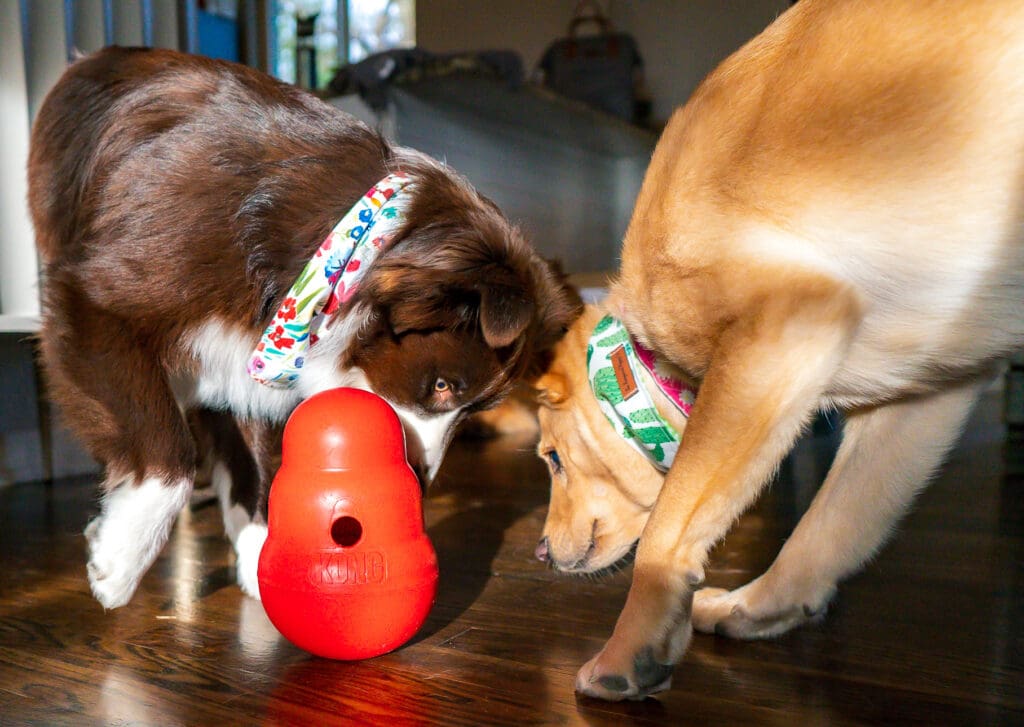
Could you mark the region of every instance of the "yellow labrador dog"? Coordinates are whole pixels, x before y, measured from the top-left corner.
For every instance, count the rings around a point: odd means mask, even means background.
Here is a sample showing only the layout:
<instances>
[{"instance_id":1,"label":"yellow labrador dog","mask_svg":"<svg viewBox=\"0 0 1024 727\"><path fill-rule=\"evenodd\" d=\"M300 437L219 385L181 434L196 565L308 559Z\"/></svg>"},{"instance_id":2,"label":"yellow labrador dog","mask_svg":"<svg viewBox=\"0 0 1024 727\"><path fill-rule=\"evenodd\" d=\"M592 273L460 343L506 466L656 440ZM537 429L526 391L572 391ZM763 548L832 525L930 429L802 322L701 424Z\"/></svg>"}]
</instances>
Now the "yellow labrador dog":
<instances>
[{"instance_id":1,"label":"yellow labrador dog","mask_svg":"<svg viewBox=\"0 0 1024 727\"><path fill-rule=\"evenodd\" d=\"M577 675L577 690L606 699L638 698L666 688L695 628L748 639L782 634L822 610L840 582L873 554L954 442L976 398L1003 357L1024 341L1024 2L1005 0L801 0L758 37L724 62L671 119L653 157L624 242L620 275L612 285L606 307L625 327L636 346L657 354L656 370L675 369L700 387L685 420L656 392L649 400L683 436L665 475L623 440L594 401L586 361L603 313L590 308L564 340L549 375L542 379L541 447L553 470L552 506L538 555L569 571L593 571L615 561L638 540L631 591L609 642ZM841 408L847 420L842 448L813 503L767 573L734 592L700 587L707 553L760 491L814 413L823 408ZM626 379L622 399L654 378L613 353L605 370Z\"/></svg>"}]
</instances>

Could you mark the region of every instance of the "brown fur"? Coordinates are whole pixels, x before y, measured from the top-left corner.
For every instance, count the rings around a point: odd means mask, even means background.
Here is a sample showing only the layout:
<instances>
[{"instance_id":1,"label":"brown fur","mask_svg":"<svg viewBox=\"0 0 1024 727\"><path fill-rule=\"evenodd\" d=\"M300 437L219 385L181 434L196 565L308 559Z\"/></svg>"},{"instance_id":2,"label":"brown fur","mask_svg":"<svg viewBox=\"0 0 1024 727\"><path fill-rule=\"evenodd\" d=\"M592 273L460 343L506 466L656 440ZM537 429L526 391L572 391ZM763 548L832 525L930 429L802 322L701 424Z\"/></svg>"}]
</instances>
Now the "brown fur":
<instances>
[{"instance_id":1,"label":"brown fur","mask_svg":"<svg viewBox=\"0 0 1024 727\"><path fill-rule=\"evenodd\" d=\"M319 381L305 385L304 396L318 386L365 385L418 418L444 417L450 431L467 413L494 405L562 333L576 306L558 273L539 258L499 210L453 171L415 151L395 147L365 125L300 90L239 65L162 50L109 48L74 62L49 93L34 123L29 162L29 201L43 263L44 318L40 344L52 394L70 424L107 470L106 490L152 477L190 485L201 455L179 407L225 410L236 420L233 428L212 414L192 417L198 435L240 474L258 480L254 488L235 481L233 491L250 493L241 503L251 516L263 512L274 444L267 441L300 397L271 394L247 378L238 357L253 347L284 296L328 232L367 189L391 171L401 170L415 180L406 222L339 315L360 322ZM410 457L424 478L429 467L411 446ZM232 453L247 444L258 464ZM202 359L213 354L234 357L226 370L222 359Z\"/></svg>"},{"instance_id":2,"label":"brown fur","mask_svg":"<svg viewBox=\"0 0 1024 727\"><path fill-rule=\"evenodd\" d=\"M1024 79L1024 3L915 0L803 0L717 69L671 120L653 156L624 242L621 270L605 305L636 338L701 385L674 464L665 477L635 474L646 463L626 445L610 441L586 384L581 353L597 312L585 313L559 347L543 393L541 455L556 451L564 467L553 473L552 504L539 554L567 571L599 568L638 540L632 590L609 642L577 675L578 690L607 699L639 698L668 686L671 668L684 653L694 627L749 639L777 635L823 611L840 580L853 572L882 545L893 525L955 440L975 398L1002 358L1024 339ZM843 445L819 494L768 573L736 591L700 590L707 553L757 495L816 410L835 407L846 411Z\"/></svg>"}]
</instances>

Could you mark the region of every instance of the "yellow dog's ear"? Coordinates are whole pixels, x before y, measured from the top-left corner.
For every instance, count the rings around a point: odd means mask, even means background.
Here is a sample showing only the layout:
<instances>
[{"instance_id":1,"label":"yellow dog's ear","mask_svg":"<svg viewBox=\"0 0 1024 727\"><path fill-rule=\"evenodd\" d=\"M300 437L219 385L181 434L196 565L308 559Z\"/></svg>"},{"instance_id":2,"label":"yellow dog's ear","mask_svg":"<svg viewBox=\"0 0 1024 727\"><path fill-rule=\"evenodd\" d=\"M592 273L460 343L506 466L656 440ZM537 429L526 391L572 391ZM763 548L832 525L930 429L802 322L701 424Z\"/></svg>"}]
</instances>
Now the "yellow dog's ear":
<instances>
[{"instance_id":1,"label":"yellow dog's ear","mask_svg":"<svg viewBox=\"0 0 1024 727\"><path fill-rule=\"evenodd\" d=\"M562 372L555 370L550 370L537 379L534 384L537 394L537 400L540 405L550 408L557 408L568 399L570 392L570 387L568 379Z\"/></svg>"}]
</instances>

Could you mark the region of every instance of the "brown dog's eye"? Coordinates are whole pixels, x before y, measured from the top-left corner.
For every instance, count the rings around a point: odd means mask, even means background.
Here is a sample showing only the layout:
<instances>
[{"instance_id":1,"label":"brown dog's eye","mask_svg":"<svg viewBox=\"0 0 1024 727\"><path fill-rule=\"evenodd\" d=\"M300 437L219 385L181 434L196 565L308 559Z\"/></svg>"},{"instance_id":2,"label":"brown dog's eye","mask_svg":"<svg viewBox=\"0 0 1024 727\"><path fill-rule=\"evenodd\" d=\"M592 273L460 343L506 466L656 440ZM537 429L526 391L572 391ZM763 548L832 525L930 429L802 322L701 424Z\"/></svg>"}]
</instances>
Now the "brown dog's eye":
<instances>
[{"instance_id":1,"label":"brown dog's eye","mask_svg":"<svg viewBox=\"0 0 1024 727\"><path fill-rule=\"evenodd\" d=\"M424 398L424 405L437 411L450 411L461 404L460 397L465 388L458 378L436 377L431 384L427 384L428 388Z\"/></svg>"}]
</instances>

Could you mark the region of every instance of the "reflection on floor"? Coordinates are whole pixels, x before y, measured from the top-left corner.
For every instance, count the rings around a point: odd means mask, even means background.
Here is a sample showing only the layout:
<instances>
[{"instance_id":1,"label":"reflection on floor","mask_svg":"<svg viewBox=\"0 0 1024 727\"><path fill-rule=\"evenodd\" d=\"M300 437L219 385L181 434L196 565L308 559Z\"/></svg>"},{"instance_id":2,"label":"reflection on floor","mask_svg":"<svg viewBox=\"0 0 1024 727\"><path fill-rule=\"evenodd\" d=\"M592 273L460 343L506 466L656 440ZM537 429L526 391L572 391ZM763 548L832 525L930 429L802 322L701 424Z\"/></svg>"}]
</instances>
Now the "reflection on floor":
<instances>
[{"instance_id":1,"label":"reflection on floor","mask_svg":"<svg viewBox=\"0 0 1024 727\"><path fill-rule=\"evenodd\" d=\"M257 602L244 598L235 584L232 559L213 506L183 513L169 543L129 606L107 613L88 595L82 529L95 507L94 481L18 485L0 492L0 724L510 724L677 724L693 721L727 724L950 724L1014 722L1024 711L1024 484L1019 464L1021 448L1006 444L998 397L986 398L947 465L876 562L845 584L825 621L774 641L742 643L698 634L669 692L644 702L610 705L574 696L574 671L603 644L626 597L630 570L599 581L558 576L531 557L543 520L548 478L528 439L458 440L427 500L425 518L441 564L440 594L428 622L410 644L392 654L356 664L311 658L280 639ZM713 554L708 584L732 587L742 584L767 567L818 485L838 437L824 425L801 443L770 490Z\"/></svg>"}]
</instances>

